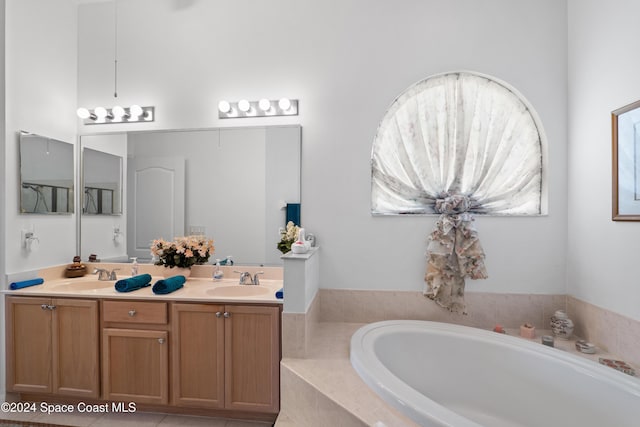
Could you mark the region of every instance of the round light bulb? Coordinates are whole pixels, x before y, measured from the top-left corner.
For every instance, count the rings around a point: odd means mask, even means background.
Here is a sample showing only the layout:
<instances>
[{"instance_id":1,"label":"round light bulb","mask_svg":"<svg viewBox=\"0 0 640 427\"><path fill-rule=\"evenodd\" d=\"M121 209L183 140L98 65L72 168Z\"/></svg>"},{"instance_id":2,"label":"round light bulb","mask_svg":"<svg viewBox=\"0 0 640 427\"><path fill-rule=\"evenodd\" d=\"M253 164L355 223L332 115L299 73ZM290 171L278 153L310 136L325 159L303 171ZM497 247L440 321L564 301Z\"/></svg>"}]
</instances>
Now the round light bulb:
<instances>
[{"instance_id":1,"label":"round light bulb","mask_svg":"<svg viewBox=\"0 0 640 427\"><path fill-rule=\"evenodd\" d=\"M77 113L78 117L82 119L86 119L90 117L91 115L90 111L86 108L82 107L77 109Z\"/></svg>"},{"instance_id":2,"label":"round light bulb","mask_svg":"<svg viewBox=\"0 0 640 427\"><path fill-rule=\"evenodd\" d=\"M265 112L270 110L271 108L271 102L267 99L260 99L259 102L259 108L263 111Z\"/></svg>"},{"instance_id":3,"label":"round light bulb","mask_svg":"<svg viewBox=\"0 0 640 427\"><path fill-rule=\"evenodd\" d=\"M132 117L139 118L143 113L143 108L138 105L132 105L129 110Z\"/></svg>"},{"instance_id":4,"label":"round light bulb","mask_svg":"<svg viewBox=\"0 0 640 427\"><path fill-rule=\"evenodd\" d=\"M286 111L290 109L291 105L291 101L287 98L281 98L278 103L280 109L284 111Z\"/></svg>"},{"instance_id":5,"label":"round light bulb","mask_svg":"<svg viewBox=\"0 0 640 427\"><path fill-rule=\"evenodd\" d=\"M94 110L94 112L98 119L102 119L106 118L108 113L106 109L103 107L96 107Z\"/></svg>"},{"instance_id":6,"label":"round light bulb","mask_svg":"<svg viewBox=\"0 0 640 427\"><path fill-rule=\"evenodd\" d=\"M229 102L225 100L223 100L218 103L218 108L221 113L229 113L231 109L231 106Z\"/></svg>"},{"instance_id":7,"label":"round light bulb","mask_svg":"<svg viewBox=\"0 0 640 427\"><path fill-rule=\"evenodd\" d=\"M238 106L239 110L245 112L245 113L249 111L251 107L250 102L244 99L238 102Z\"/></svg>"},{"instance_id":8,"label":"round light bulb","mask_svg":"<svg viewBox=\"0 0 640 427\"><path fill-rule=\"evenodd\" d=\"M112 109L112 113L115 119L122 119L125 115L126 114L124 108L120 106L114 106Z\"/></svg>"}]
</instances>

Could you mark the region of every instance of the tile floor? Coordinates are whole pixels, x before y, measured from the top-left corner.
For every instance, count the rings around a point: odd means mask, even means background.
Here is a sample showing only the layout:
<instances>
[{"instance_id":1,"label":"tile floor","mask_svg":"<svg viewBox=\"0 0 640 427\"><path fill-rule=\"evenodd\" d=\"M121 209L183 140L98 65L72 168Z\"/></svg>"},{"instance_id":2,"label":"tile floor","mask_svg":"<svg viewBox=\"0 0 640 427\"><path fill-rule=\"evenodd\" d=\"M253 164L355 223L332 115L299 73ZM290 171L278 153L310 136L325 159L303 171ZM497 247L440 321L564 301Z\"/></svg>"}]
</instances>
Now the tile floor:
<instances>
[{"instance_id":1,"label":"tile floor","mask_svg":"<svg viewBox=\"0 0 640 427\"><path fill-rule=\"evenodd\" d=\"M142 412L135 413L83 414L79 413L69 414L61 414L33 413L29 414L9 413L0 413L0 419L7 420L29 421L67 426L82 427L110 427L114 426L123 427L175 427L179 426L194 427L271 427L272 423L233 420L205 417Z\"/></svg>"}]
</instances>

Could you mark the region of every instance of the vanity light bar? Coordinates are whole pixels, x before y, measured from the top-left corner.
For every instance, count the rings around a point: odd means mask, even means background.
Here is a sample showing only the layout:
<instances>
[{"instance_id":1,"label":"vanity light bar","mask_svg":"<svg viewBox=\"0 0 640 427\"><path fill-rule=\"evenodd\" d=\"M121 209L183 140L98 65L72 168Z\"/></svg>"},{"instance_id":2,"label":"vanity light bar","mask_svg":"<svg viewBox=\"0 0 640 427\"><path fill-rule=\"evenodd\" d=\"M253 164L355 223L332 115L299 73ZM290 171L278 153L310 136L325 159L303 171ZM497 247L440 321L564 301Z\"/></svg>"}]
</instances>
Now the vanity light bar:
<instances>
[{"instance_id":1,"label":"vanity light bar","mask_svg":"<svg viewBox=\"0 0 640 427\"><path fill-rule=\"evenodd\" d=\"M274 100L262 99L258 101L249 101L244 99L236 102L231 102L223 100L218 103L218 115L219 119L236 118L261 117L288 116L298 115L298 100L286 98L282 98L279 100Z\"/></svg>"},{"instance_id":2,"label":"vanity light bar","mask_svg":"<svg viewBox=\"0 0 640 427\"><path fill-rule=\"evenodd\" d=\"M127 108L119 106L115 106L110 109L102 107L97 107L92 110L82 107L77 109L77 115L82 119L85 125L100 124L125 123L154 122L155 118L155 108L152 106L141 107L137 105L133 105Z\"/></svg>"}]
</instances>

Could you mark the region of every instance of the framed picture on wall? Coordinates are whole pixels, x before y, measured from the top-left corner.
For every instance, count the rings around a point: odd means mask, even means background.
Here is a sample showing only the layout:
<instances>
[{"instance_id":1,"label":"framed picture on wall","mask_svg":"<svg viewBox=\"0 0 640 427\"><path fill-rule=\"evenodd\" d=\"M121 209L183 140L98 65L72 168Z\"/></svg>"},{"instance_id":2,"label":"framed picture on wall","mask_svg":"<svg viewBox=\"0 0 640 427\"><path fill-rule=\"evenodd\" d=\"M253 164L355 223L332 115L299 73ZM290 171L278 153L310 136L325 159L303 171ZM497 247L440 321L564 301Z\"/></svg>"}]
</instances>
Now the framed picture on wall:
<instances>
[{"instance_id":1,"label":"framed picture on wall","mask_svg":"<svg viewBox=\"0 0 640 427\"><path fill-rule=\"evenodd\" d=\"M612 112L612 221L640 221L640 100Z\"/></svg>"}]
</instances>

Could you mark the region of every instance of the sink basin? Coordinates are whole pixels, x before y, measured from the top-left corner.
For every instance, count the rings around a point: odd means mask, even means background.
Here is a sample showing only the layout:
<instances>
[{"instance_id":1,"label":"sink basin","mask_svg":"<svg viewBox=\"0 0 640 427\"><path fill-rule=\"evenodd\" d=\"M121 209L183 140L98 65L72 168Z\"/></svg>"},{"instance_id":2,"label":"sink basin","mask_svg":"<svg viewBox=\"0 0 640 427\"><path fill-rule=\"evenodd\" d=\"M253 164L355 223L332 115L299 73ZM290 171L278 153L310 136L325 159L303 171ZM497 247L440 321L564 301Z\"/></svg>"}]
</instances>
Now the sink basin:
<instances>
[{"instance_id":1,"label":"sink basin","mask_svg":"<svg viewBox=\"0 0 640 427\"><path fill-rule=\"evenodd\" d=\"M252 285L234 285L232 286L225 286L208 289L206 291L207 294L211 296L226 297L244 297L265 295L271 292L271 289L267 287Z\"/></svg>"},{"instance_id":2,"label":"sink basin","mask_svg":"<svg viewBox=\"0 0 640 427\"><path fill-rule=\"evenodd\" d=\"M77 292L82 291L90 292L99 289L110 288L114 288L115 281L99 281L85 281L79 282L63 283L54 285L49 289L60 291L65 290Z\"/></svg>"}]
</instances>

